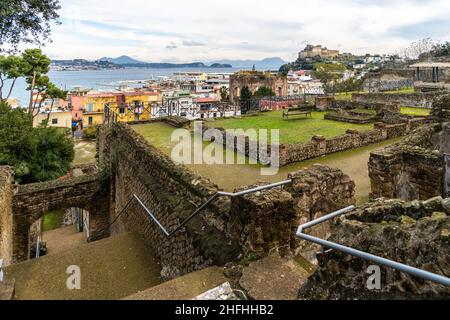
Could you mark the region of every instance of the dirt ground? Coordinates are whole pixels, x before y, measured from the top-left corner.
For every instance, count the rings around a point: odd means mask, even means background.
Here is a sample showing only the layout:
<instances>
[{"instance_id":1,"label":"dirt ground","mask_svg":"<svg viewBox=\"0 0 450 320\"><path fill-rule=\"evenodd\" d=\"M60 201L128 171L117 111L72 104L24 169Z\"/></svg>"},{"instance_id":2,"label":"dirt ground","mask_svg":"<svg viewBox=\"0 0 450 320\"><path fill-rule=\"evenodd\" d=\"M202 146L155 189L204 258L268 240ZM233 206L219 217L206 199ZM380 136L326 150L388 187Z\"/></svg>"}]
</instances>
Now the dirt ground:
<instances>
[{"instance_id":1,"label":"dirt ground","mask_svg":"<svg viewBox=\"0 0 450 320\"><path fill-rule=\"evenodd\" d=\"M74 151L75 149L75 157L73 161L73 165L77 165L93 163L95 162L96 150L96 142L94 141L77 141L79 142L75 142Z\"/></svg>"}]
</instances>

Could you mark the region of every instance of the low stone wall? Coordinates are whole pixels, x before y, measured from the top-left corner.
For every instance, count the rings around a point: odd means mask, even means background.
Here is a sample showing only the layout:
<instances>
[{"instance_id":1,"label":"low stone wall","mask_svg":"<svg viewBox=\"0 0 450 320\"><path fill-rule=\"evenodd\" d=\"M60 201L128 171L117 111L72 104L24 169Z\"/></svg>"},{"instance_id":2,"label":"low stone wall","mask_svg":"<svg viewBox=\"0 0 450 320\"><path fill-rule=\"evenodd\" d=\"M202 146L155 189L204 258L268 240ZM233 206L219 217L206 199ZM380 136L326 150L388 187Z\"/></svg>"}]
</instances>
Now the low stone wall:
<instances>
[{"instance_id":1,"label":"low stone wall","mask_svg":"<svg viewBox=\"0 0 450 320\"><path fill-rule=\"evenodd\" d=\"M386 102L358 101L352 100L354 101L340 100L335 100L332 105L330 109L341 109L346 110L361 109L365 109L378 111L382 109L388 109L396 112L400 112L400 104L396 102L392 102L388 101Z\"/></svg>"},{"instance_id":2,"label":"low stone wall","mask_svg":"<svg viewBox=\"0 0 450 320\"><path fill-rule=\"evenodd\" d=\"M11 263L12 261L13 250L12 246L13 224L12 203L13 189L13 180L14 180L12 171L10 167L4 166L0 166L0 258L4 258L4 264L5 266Z\"/></svg>"},{"instance_id":3,"label":"low stone wall","mask_svg":"<svg viewBox=\"0 0 450 320\"><path fill-rule=\"evenodd\" d=\"M405 123L389 125L382 123L376 123L374 129L362 132L351 129L347 130L346 134L332 138L327 139L322 136L314 136L311 141L303 144L288 144L280 145L280 166L309 159L336 152L364 146L397 137L403 136L426 122L426 118L410 119Z\"/></svg>"},{"instance_id":4,"label":"low stone wall","mask_svg":"<svg viewBox=\"0 0 450 320\"><path fill-rule=\"evenodd\" d=\"M420 201L406 202L399 200L382 200L368 204L336 220L331 226L331 236L328 240L418 268L445 276L450 275L450 243L449 239L450 219L450 199L443 199L439 197L422 202ZM299 290L299 299L341 299L345 300L362 299L420 299L450 299L450 288L443 285L406 274L387 267L380 266L380 289L368 290L367 284L372 273L368 273L368 268L373 262L351 256L336 250L318 256L319 265L317 269L304 286Z\"/></svg>"},{"instance_id":5,"label":"low stone wall","mask_svg":"<svg viewBox=\"0 0 450 320\"><path fill-rule=\"evenodd\" d=\"M400 198L405 200L422 199L422 200L443 194L443 173L444 175L443 155L439 150L440 146L446 138L439 134L443 128L440 124L429 124L415 131L403 142L378 151L372 152L369 161L369 176L371 180L371 190L370 198L375 199L380 197L391 198Z\"/></svg>"},{"instance_id":6,"label":"low stone wall","mask_svg":"<svg viewBox=\"0 0 450 320\"><path fill-rule=\"evenodd\" d=\"M448 92L428 92L426 93L416 92L414 93L391 93L393 94L385 93L356 93L352 94L352 101L358 103L397 103L401 106L415 107L428 108L432 107L433 102L444 95L448 94Z\"/></svg>"},{"instance_id":7,"label":"low stone wall","mask_svg":"<svg viewBox=\"0 0 450 320\"><path fill-rule=\"evenodd\" d=\"M365 124L370 123L375 121L376 117L374 114L368 113L358 112L346 111L342 111L341 110L334 112L330 112L324 115L324 119L328 120L332 120L349 123L360 124Z\"/></svg>"}]
</instances>

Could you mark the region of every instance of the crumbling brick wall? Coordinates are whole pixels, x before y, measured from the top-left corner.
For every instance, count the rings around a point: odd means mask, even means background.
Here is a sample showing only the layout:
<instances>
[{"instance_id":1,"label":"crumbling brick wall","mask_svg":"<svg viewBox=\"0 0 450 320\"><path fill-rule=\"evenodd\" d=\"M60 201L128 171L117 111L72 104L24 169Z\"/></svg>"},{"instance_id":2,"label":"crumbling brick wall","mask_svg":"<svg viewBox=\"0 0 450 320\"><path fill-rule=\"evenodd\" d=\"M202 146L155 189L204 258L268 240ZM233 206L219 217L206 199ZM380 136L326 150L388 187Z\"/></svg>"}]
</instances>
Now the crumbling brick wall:
<instances>
[{"instance_id":1,"label":"crumbling brick wall","mask_svg":"<svg viewBox=\"0 0 450 320\"><path fill-rule=\"evenodd\" d=\"M414 131L405 141L386 148L371 153L368 166L369 170L369 176L371 180L371 190L370 197L374 199L382 197L391 198L399 198L405 200L419 199L424 200L434 196L443 195L444 171L443 156L441 146L446 140L441 137L440 133L442 130L443 126L439 124L430 124Z\"/></svg>"},{"instance_id":2,"label":"crumbling brick wall","mask_svg":"<svg viewBox=\"0 0 450 320\"><path fill-rule=\"evenodd\" d=\"M289 174L288 179L292 180L291 184L232 199L230 219L228 229L232 237L236 238L242 248L244 254L248 257L260 257L276 251L282 256L300 254L314 263L317 246L298 240L295 234L299 225L306 222L355 203L354 182L345 174L341 170L318 165ZM315 229L315 234L325 238L329 236L328 224L324 224L319 228Z\"/></svg>"}]
</instances>

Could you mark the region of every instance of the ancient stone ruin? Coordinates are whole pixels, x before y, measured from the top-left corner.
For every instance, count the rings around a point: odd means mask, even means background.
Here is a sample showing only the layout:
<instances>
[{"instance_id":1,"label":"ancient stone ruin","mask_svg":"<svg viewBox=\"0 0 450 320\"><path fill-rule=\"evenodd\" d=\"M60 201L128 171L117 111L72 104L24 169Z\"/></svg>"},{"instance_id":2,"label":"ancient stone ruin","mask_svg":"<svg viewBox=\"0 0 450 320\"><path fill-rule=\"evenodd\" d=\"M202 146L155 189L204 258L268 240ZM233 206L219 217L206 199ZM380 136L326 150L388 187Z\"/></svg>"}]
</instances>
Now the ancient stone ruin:
<instances>
[{"instance_id":1,"label":"ancient stone ruin","mask_svg":"<svg viewBox=\"0 0 450 320\"><path fill-rule=\"evenodd\" d=\"M393 198L398 198L406 200L412 200L416 199L425 200L435 196L444 196L444 154L450 153L450 123L444 122L449 120L448 115L450 107L449 95L434 104L431 118L433 122L415 130L402 142L371 154L369 162L369 173L372 189L371 198L375 199L380 197Z\"/></svg>"},{"instance_id":2,"label":"ancient stone ruin","mask_svg":"<svg viewBox=\"0 0 450 320\"><path fill-rule=\"evenodd\" d=\"M379 200L365 205L350 213L336 220L331 226L331 236L328 240L353 248L361 250L438 274L445 275L450 275L450 216L450 199L444 199L438 197L425 201ZM318 256L319 265L316 271L299 291L299 298L305 299L450 299L450 288L445 286L408 275L387 267L381 267L381 288L372 290L367 287L368 267L374 263L358 258L334 250Z\"/></svg>"}]
</instances>

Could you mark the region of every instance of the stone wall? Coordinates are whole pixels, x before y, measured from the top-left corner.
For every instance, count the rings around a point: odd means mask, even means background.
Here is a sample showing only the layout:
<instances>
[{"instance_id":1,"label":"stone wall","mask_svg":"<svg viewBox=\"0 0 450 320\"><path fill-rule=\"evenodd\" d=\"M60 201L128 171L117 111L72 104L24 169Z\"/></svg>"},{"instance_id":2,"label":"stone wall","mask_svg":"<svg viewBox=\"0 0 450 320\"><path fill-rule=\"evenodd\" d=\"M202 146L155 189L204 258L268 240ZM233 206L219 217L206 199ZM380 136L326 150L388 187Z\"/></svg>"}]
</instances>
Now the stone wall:
<instances>
[{"instance_id":1,"label":"stone wall","mask_svg":"<svg viewBox=\"0 0 450 320\"><path fill-rule=\"evenodd\" d=\"M110 128L102 128L99 133L100 162L111 163L113 199L114 203L110 218L111 222L116 219L131 197L136 194L170 233L200 205L219 190L208 180L196 175L185 167L174 163L170 158L154 147L127 125L121 124ZM239 248L226 236L226 223L228 219L230 200L221 198L216 200L177 233L169 238L165 236L148 214L134 201L130 207L111 228L112 234L127 231L134 231L140 234L162 264L162 275L166 278L171 278L200 269L213 264L221 265L235 258L239 253Z\"/></svg>"},{"instance_id":2,"label":"stone wall","mask_svg":"<svg viewBox=\"0 0 450 320\"><path fill-rule=\"evenodd\" d=\"M331 109L342 109L347 110L358 109L362 109L373 110L378 111L382 109L388 109L396 112L400 112L400 104L397 102L383 102L361 101L357 101L335 100L332 104Z\"/></svg>"},{"instance_id":3,"label":"stone wall","mask_svg":"<svg viewBox=\"0 0 450 320\"><path fill-rule=\"evenodd\" d=\"M443 194L443 186L444 168L442 151L440 148L445 147L446 135L442 135L443 127L441 124L429 124L416 130L403 142L371 153L369 161L369 176L371 180L371 190L370 198L375 199L380 197L393 198L400 198L406 200L420 199L423 200Z\"/></svg>"},{"instance_id":4,"label":"stone wall","mask_svg":"<svg viewBox=\"0 0 450 320\"><path fill-rule=\"evenodd\" d=\"M13 262L20 262L28 259L29 253L29 239L30 227L37 221L42 218L45 213L58 209L64 209L74 207L84 208L89 211L89 241L94 241L105 237L109 235L109 222L108 218L109 206L109 194L108 185L104 183L104 179L99 172L89 174L85 174L76 177L68 176L55 180L39 183L28 184L19 186L12 198L13 214Z\"/></svg>"},{"instance_id":5,"label":"stone wall","mask_svg":"<svg viewBox=\"0 0 450 320\"><path fill-rule=\"evenodd\" d=\"M287 178L292 180L291 184L280 187L238 197L232 199L230 219L228 225L229 234L238 241L246 257L261 257L277 251L282 256L300 254L311 261L315 261L316 246L296 239L295 233L299 225L306 222L355 203L354 182L345 174L341 170L318 165L289 174ZM327 224L323 224L320 228L315 229L315 234L325 238L329 236L329 229ZM249 186L235 190L239 191L250 188Z\"/></svg>"},{"instance_id":6,"label":"stone wall","mask_svg":"<svg viewBox=\"0 0 450 320\"><path fill-rule=\"evenodd\" d=\"M253 94L258 88L265 87L272 89L276 96L288 96L288 87L287 80L286 76L281 75L277 75L267 74L260 72L250 72L239 72L230 76L230 87L229 85L230 100L232 103L239 100L240 94L243 87L248 87Z\"/></svg>"},{"instance_id":7,"label":"stone wall","mask_svg":"<svg viewBox=\"0 0 450 320\"><path fill-rule=\"evenodd\" d=\"M428 92L424 93L418 92L413 93L391 93L393 94L385 93L356 93L352 94L352 101L360 103L397 103L402 106L414 107L431 108L434 101L435 101L444 95L448 94L448 92Z\"/></svg>"},{"instance_id":8,"label":"stone wall","mask_svg":"<svg viewBox=\"0 0 450 320\"><path fill-rule=\"evenodd\" d=\"M5 266L12 262L12 256L13 252L12 247L12 239L13 219L12 210L13 182L13 175L12 171L9 167L5 166L0 166L0 258L3 258Z\"/></svg>"},{"instance_id":9,"label":"stone wall","mask_svg":"<svg viewBox=\"0 0 450 320\"><path fill-rule=\"evenodd\" d=\"M450 200L439 197L422 202L420 201L406 202L399 200L381 200L373 203L369 203L362 207L337 219L331 226L331 236L329 240L340 244L438 274L446 276L450 275L450 232ZM381 288L372 290L367 289L368 274L367 269L373 262L354 257L335 250L320 255L318 268L308 281L300 290L299 295L300 299L403 299L450 299L450 288L442 285L403 273L387 267L381 266Z\"/></svg>"},{"instance_id":10,"label":"stone wall","mask_svg":"<svg viewBox=\"0 0 450 320\"><path fill-rule=\"evenodd\" d=\"M423 125L427 120L423 118L409 120L405 123L389 125L382 123L376 123L373 130L361 132L351 129L347 130L346 134L328 139L322 136L316 136L312 138L310 142L299 144L286 144L280 145L280 166L309 159L336 152L364 146L389 139L402 136Z\"/></svg>"}]
</instances>

